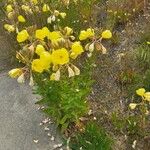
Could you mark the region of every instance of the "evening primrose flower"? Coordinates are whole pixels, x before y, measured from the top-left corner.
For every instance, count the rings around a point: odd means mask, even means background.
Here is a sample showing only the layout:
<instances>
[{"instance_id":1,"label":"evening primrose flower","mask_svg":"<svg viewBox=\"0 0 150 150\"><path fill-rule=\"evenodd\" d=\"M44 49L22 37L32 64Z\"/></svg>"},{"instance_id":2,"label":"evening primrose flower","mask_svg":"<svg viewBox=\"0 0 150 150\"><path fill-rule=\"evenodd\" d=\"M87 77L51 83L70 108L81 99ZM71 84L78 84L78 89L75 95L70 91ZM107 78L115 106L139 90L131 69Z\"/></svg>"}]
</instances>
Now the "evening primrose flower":
<instances>
[{"instance_id":1,"label":"evening primrose flower","mask_svg":"<svg viewBox=\"0 0 150 150\"><path fill-rule=\"evenodd\" d=\"M9 32L14 32L15 31L15 27L12 25L8 24L4 24L4 28Z\"/></svg>"},{"instance_id":2,"label":"evening primrose flower","mask_svg":"<svg viewBox=\"0 0 150 150\"><path fill-rule=\"evenodd\" d=\"M62 65L67 64L69 61L69 55L68 51L64 48L60 49L59 49L52 52L52 58L53 64L54 64L57 65L55 64Z\"/></svg>"},{"instance_id":3,"label":"evening primrose flower","mask_svg":"<svg viewBox=\"0 0 150 150\"><path fill-rule=\"evenodd\" d=\"M71 49L72 53L71 52L71 57L74 59L79 55L84 52L82 45L81 46L80 42L74 42L72 45Z\"/></svg>"},{"instance_id":4,"label":"evening primrose flower","mask_svg":"<svg viewBox=\"0 0 150 150\"><path fill-rule=\"evenodd\" d=\"M95 29L88 28L86 32L87 32L88 38L93 37L95 35L94 30Z\"/></svg>"},{"instance_id":5,"label":"evening primrose flower","mask_svg":"<svg viewBox=\"0 0 150 150\"><path fill-rule=\"evenodd\" d=\"M15 78L21 75L22 73L22 69L20 68L15 68L17 69L13 69L8 72L10 73L8 73L11 78Z\"/></svg>"},{"instance_id":6,"label":"evening primrose flower","mask_svg":"<svg viewBox=\"0 0 150 150\"><path fill-rule=\"evenodd\" d=\"M21 15L18 16L18 21L23 23L26 22L25 18Z\"/></svg>"},{"instance_id":7,"label":"evening primrose flower","mask_svg":"<svg viewBox=\"0 0 150 150\"><path fill-rule=\"evenodd\" d=\"M147 41L147 44L150 45L150 41Z\"/></svg>"},{"instance_id":8,"label":"evening primrose flower","mask_svg":"<svg viewBox=\"0 0 150 150\"><path fill-rule=\"evenodd\" d=\"M61 11L60 16L64 19L66 17L66 13L62 12Z\"/></svg>"},{"instance_id":9,"label":"evening primrose flower","mask_svg":"<svg viewBox=\"0 0 150 150\"><path fill-rule=\"evenodd\" d=\"M44 71L43 62L39 59L34 59L32 62L32 70L36 72L41 73Z\"/></svg>"},{"instance_id":10,"label":"evening primrose flower","mask_svg":"<svg viewBox=\"0 0 150 150\"><path fill-rule=\"evenodd\" d=\"M39 44L40 45L37 45L35 52L36 54L41 55L42 52L45 52L45 47L44 49L43 45Z\"/></svg>"},{"instance_id":11,"label":"evening primrose flower","mask_svg":"<svg viewBox=\"0 0 150 150\"><path fill-rule=\"evenodd\" d=\"M27 30L23 30L19 32L17 36L17 41L20 43L25 41L29 38L29 34L28 34Z\"/></svg>"},{"instance_id":12,"label":"evening primrose flower","mask_svg":"<svg viewBox=\"0 0 150 150\"><path fill-rule=\"evenodd\" d=\"M44 12L46 12L50 10L49 6L46 4L44 4L42 10Z\"/></svg>"},{"instance_id":13,"label":"evening primrose flower","mask_svg":"<svg viewBox=\"0 0 150 150\"><path fill-rule=\"evenodd\" d=\"M94 30L94 29L88 28L86 31L84 30L81 31L79 37L80 40L82 41L83 40L87 40L85 39L90 38L94 36L95 35Z\"/></svg>"},{"instance_id":14,"label":"evening primrose flower","mask_svg":"<svg viewBox=\"0 0 150 150\"><path fill-rule=\"evenodd\" d=\"M110 30L106 30L104 31L103 31L101 36L102 36L103 39L110 39L112 36L112 34Z\"/></svg>"},{"instance_id":15,"label":"evening primrose flower","mask_svg":"<svg viewBox=\"0 0 150 150\"><path fill-rule=\"evenodd\" d=\"M87 34L88 33L84 30L80 32L79 39L82 40L86 40L88 38Z\"/></svg>"},{"instance_id":16,"label":"evening primrose flower","mask_svg":"<svg viewBox=\"0 0 150 150\"><path fill-rule=\"evenodd\" d=\"M61 37L61 35L59 31L52 31L54 32L49 32L48 39L49 39L53 42L57 42Z\"/></svg>"},{"instance_id":17,"label":"evening primrose flower","mask_svg":"<svg viewBox=\"0 0 150 150\"><path fill-rule=\"evenodd\" d=\"M130 109L134 110L136 108L137 104L135 103L130 103L129 106Z\"/></svg>"},{"instance_id":18,"label":"evening primrose flower","mask_svg":"<svg viewBox=\"0 0 150 150\"><path fill-rule=\"evenodd\" d=\"M36 30L35 36L37 39L44 40L44 38L48 36L50 31L49 30L47 27L44 27L41 29Z\"/></svg>"},{"instance_id":19,"label":"evening primrose flower","mask_svg":"<svg viewBox=\"0 0 150 150\"><path fill-rule=\"evenodd\" d=\"M136 90L136 94L140 96L144 96L144 95L146 91L144 88L139 88L141 89Z\"/></svg>"},{"instance_id":20,"label":"evening primrose flower","mask_svg":"<svg viewBox=\"0 0 150 150\"><path fill-rule=\"evenodd\" d=\"M49 28L45 27L44 28L36 30L35 36L37 39L44 40L44 38L47 36L48 32L47 34L48 30L48 29Z\"/></svg>"},{"instance_id":21,"label":"evening primrose flower","mask_svg":"<svg viewBox=\"0 0 150 150\"><path fill-rule=\"evenodd\" d=\"M150 92L146 92L145 94L144 92L144 96L145 100L149 101L150 103Z\"/></svg>"},{"instance_id":22,"label":"evening primrose flower","mask_svg":"<svg viewBox=\"0 0 150 150\"><path fill-rule=\"evenodd\" d=\"M32 0L30 1L36 5L38 2L38 0Z\"/></svg>"},{"instance_id":23,"label":"evening primrose flower","mask_svg":"<svg viewBox=\"0 0 150 150\"><path fill-rule=\"evenodd\" d=\"M9 12L13 11L12 5L8 5L6 6L6 10L9 14Z\"/></svg>"},{"instance_id":24,"label":"evening primrose flower","mask_svg":"<svg viewBox=\"0 0 150 150\"><path fill-rule=\"evenodd\" d=\"M40 55L40 59L44 62L48 62L50 64L52 61L52 57L50 53L46 51L42 52Z\"/></svg>"}]
</instances>

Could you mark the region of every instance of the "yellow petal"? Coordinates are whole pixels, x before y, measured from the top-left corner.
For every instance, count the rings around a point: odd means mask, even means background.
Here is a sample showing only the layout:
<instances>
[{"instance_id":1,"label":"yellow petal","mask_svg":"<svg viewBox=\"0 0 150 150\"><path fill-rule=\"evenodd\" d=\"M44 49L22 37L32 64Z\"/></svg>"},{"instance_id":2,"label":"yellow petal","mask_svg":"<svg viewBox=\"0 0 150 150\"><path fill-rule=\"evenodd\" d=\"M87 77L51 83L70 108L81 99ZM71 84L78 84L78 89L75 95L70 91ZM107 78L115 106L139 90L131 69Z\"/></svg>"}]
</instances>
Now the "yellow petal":
<instances>
[{"instance_id":1,"label":"yellow petal","mask_svg":"<svg viewBox=\"0 0 150 150\"><path fill-rule=\"evenodd\" d=\"M145 99L146 100L150 102L150 92L146 92L144 95Z\"/></svg>"},{"instance_id":2,"label":"yellow petal","mask_svg":"<svg viewBox=\"0 0 150 150\"><path fill-rule=\"evenodd\" d=\"M136 90L136 94L140 96L144 96L144 95L146 91L144 88L139 88L141 89Z\"/></svg>"},{"instance_id":3,"label":"yellow petal","mask_svg":"<svg viewBox=\"0 0 150 150\"><path fill-rule=\"evenodd\" d=\"M104 31L103 31L101 36L102 36L103 39L110 39L112 36L112 34L110 30L106 30Z\"/></svg>"},{"instance_id":4,"label":"yellow petal","mask_svg":"<svg viewBox=\"0 0 150 150\"><path fill-rule=\"evenodd\" d=\"M26 22L25 18L21 15L18 16L18 21L23 23Z\"/></svg>"}]
</instances>

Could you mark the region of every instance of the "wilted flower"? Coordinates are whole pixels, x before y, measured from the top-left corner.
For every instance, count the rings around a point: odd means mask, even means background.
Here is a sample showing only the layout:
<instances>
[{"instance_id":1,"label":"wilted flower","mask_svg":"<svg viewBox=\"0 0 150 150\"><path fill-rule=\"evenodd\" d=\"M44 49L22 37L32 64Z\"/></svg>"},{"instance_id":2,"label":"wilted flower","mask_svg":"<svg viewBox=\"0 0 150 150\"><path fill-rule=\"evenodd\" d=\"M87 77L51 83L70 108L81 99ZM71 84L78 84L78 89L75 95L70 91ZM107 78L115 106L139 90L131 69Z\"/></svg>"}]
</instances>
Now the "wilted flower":
<instances>
[{"instance_id":1,"label":"wilted flower","mask_svg":"<svg viewBox=\"0 0 150 150\"><path fill-rule=\"evenodd\" d=\"M6 6L6 10L9 14L9 12L13 11L12 5L8 5Z\"/></svg>"},{"instance_id":2,"label":"wilted flower","mask_svg":"<svg viewBox=\"0 0 150 150\"><path fill-rule=\"evenodd\" d=\"M135 103L130 103L129 106L131 110L132 108L132 110L136 108L137 104Z\"/></svg>"},{"instance_id":3,"label":"wilted flower","mask_svg":"<svg viewBox=\"0 0 150 150\"><path fill-rule=\"evenodd\" d=\"M5 24L4 23L4 28L9 32L14 32L15 31L15 27L13 25Z\"/></svg>"},{"instance_id":4,"label":"wilted flower","mask_svg":"<svg viewBox=\"0 0 150 150\"><path fill-rule=\"evenodd\" d=\"M10 73L8 73L11 78L16 78L16 77L21 75L22 73L22 69L18 68L14 69L13 69L8 72Z\"/></svg>"}]
</instances>

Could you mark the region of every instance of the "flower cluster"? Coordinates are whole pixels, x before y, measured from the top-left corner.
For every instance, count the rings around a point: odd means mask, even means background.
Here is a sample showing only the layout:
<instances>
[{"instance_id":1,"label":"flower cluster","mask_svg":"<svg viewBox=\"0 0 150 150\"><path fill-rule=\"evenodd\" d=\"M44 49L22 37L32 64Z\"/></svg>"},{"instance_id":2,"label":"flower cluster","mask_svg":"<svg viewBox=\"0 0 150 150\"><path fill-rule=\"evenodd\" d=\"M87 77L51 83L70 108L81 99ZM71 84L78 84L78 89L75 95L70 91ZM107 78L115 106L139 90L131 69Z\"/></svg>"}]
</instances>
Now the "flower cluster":
<instances>
[{"instance_id":1,"label":"flower cluster","mask_svg":"<svg viewBox=\"0 0 150 150\"><path fill-rule=\"evenodd\" d=\"M80 74L80 69L75 65L76 59L80 57L84 53L86 53L88 57L91 57L94 49L101 50L104 55L106 52L106 48L101 44L102 39L109 39L113 36L110 30L106 30L102 32L102 34L97 36L93 28L89 28L85 30L81 30L78 36L76 36L76 32L69 26L63 27L59 26L59 22L66 17L67 14L63 12L59 12L58 10L52 10L49 4L47 4L42 1L39 3L43 5L38 5L39 1L37 0L32 0L29 2L25 0L20 8L15 7L15 2L12 2L6 6L6 10L8 19L12 20L17 23L11 24L5 24L4 27L8 32L16 32L16 39L22 48L19 52L17 52L16 58L21 62L25 64L25 67L21 68L14 69L9 72L9 75L14 78L18 77L20 82L24 82L24 78L26 75L30 75L30 79L32 79L32 73L42 73L46 72L49 73L49 79L52 80L56 80L56 81L60 80L61 74L65 74L64 70L67 70L69 78ZM19 24L26 23L27 19L25 18L30 15L34 13L46 13L50 14L46 19L47 24L43 27L39 28L35 25L30 26L20 27ZM18 8L25 12L25 16L19 13Z\"/></svg>"},{"instance_id":2,"label":"flower cluster","mask_svg":"<svg viewBox=\"0 0 150 150\"><path fill-rule=\"evenodd\" d=\"M146 114L150 112L148 112L147 103L150 103L150 92L145 92L147 91L143 88L139 88L141 89L136 90L136 94L141 97L142 101L139 103L130 103L129 106L131 110L132 108L132 110L136 108L138 106L144 106L146 111L145 112Z\"/></svg>"}]
</instances>

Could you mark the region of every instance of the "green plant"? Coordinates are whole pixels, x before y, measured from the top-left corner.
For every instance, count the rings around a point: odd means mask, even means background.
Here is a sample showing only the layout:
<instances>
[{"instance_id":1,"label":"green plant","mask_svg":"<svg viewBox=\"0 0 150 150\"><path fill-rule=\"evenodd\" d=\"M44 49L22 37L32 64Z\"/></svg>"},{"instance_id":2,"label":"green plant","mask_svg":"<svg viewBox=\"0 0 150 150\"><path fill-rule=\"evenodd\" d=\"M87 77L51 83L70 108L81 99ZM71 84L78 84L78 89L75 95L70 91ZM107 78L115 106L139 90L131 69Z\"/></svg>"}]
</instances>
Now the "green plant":
<instances>
[{"instance_id":1,"label":"green plant","mask_svg":"<svg viewBox=\"0 0 150 150\"><path fill-rule=\"evenodd\" d=\"M85 127L85 131L82 132L84 133L80 133L76 135L74 139L71 140L70 144L70 148L73 150L111 150L112 148L113 140L106 134L105 130L101 127L100 127L94 123L92 122L86 125L88 126Z\"/></svg>"},{"instance_id":2,"label":"green plant","mask_svg":"<svg viewBox=\"0 0 150 150\"><path fill-rule=\"evenodd\" d=\"M84 115L88 112L88 106L86 98L89 95L93 81L91 78L92 70L92 65L90 61L86 60L86 63L83 63L83 73L79 76L74 77L69 79L65 77L61 80L58 82L54 81L50 81L44 80L48 74L36 75L35 79L36 85L35 93L36 93L42 96L41 100L36 103L45 106L44 112L53 117L59 127L61 128L62 132L67 129L67 128L72 122L77 123L79 122L79 118Z\"/></svg>"},{"instance_id":3,"label":"green plant","mask_svg":"<svg viewBox=\"0 0 150 150\"><path fill-rule=\"evenodd\" d=\"M137 58L140 64L143 65L147 70L149 68L150 60L150 46L148 44L144 43L145 44L141 44L137 49Z\"/></svg>"}]
</instances>

